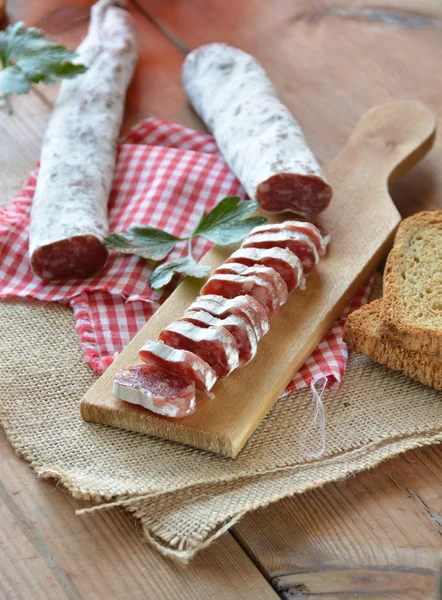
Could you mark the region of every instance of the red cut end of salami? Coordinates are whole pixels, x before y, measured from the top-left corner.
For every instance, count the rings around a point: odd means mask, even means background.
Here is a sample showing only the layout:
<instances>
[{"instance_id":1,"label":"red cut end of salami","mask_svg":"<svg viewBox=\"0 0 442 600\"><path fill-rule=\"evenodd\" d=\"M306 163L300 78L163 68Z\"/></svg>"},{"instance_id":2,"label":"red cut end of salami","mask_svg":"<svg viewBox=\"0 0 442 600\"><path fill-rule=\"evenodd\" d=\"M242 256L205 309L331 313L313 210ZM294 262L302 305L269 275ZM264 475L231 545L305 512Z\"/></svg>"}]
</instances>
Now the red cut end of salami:
<instances>
[{"instance_id":1,"label":"red cut end of salami","mask_svg":"<svg viewBox=\"0 0 442 600\"><path fill-rule=\"evenodd\" d=\"M211 326L218 327L223 327L232 334L237 344L239 355L239 368L250 362L256 354L258 341L253 328L247 320L237 315L231 315L224 319L220 319L203 310L187 310L181 320L189 322L200 327L207 327Z\"/></svg>"},{"instance_id":2,"label":"red cut end of salami","mask_svg":"<svg viewBox=\"0 0 442 600\"><path fill-rule=\"evenodd\" d=\"M108 256L108 250L98 238L92 235L71 237L36 249L31 256L31 266L34 274L46 281L85 278L94 274L102 269L106 263Z\"/></svg>"},{"instance_id":3,"label":"red cut end of salami","mask_svg":"<svg viewBox=\"0 0 442 600\"><path fill-rule=\"evenodd\" d=\"M175 321L162 331L159 336L159 339L173 348L186 350L195 354L208 363L219 377L225 377L239 366L239 357L237 345L233 336L224 327L211 327L203 328L184 321Z\"/></svg>"},{"instance_id":4,"label":"red cut end of salami","mask_svg":"<svg viewBox=\"0 0 442 600\"><path fill-rule=\"evenodd\" d=\"M216 374L209 364L194 353L183 350L178 350L168 346L160 341L152 340L148 340L142 347L139 352L139 357L147 366L156 366L165 369L178 376L182 377L188 381L193 381L198 389L205 391L209 396L214 397L209 392L215 384L217 379Z\"/></svg>"},{"instance_id":5,"label":"red cut end of salami","mask_svg":"<svg viewBox=\"0 0 442 600\"><path fill-rule=\"evenodd\" d=\"M304 175L284 173L280 173L271 177L259 185L257 189L256 198L263 210L273 213L277 213L289 211L306 218L316 218L329 204L332 197L332 188L321 178L314 175Z\"/></svg>"},{"instance_id":6,"label":"red cut end of salami","mask_svg":"<svg viewBox=\"0 0 442 600\"><path fill-rule=\"evenodd\" d=\"M195 409L195 385L159 367L143 365L137 365L118 371L114 381L113 393L122 400L142 406L155 413L170 417L179 418L193 413Z\"/></svg>"}]
</instances>

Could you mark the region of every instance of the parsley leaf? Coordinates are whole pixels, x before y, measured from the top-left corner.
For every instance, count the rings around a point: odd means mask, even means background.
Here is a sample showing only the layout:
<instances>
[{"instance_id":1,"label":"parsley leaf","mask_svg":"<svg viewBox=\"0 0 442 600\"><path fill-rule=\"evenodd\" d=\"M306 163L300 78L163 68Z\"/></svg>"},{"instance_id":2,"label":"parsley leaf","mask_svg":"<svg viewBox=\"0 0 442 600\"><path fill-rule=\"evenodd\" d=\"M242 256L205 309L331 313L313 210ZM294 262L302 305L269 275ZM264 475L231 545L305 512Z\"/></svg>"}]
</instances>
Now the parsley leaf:
<instances>
[{"instance_id":1,"label":"parsley leaf","mask_svg":"<svg viewBox=\"0 0 442 600\"><path fill-rule=\"evenodd\" d=\"M154 289L159 289L170 283L175 274L183 274L198 278L202 278L208 275L210 271L210 267L209 266L196 263L192 256L187 255L186 257L176 260L163 263L154 269L150 276L149 281L150 286Z\"/></svg>"},{"instance_id":2,"label":"parsley leaf","mask_svg":"<svg viewBox=\"0 0 442 600\"><path fill-rule=\"evenodd\" d=\"M149 260L160 261L166 257L181 238L177 237L159 229L148 226L137 225L132 227L126 233L112 233L104 240L105 244L108 248L123 253L133 254Z\"/></svg>"},{"instance_id":3,"label":"parsley leaf","mask_svg":"<svg viewBox=\"0 0 442 600\"><path fill-rule=\"evenodd\" d=\"M72 62L77 54L68 50L63 46L53 41L41 30L33 27L26 29L23 22L18 22L7 27L5 31L0 31L0 61L2 68L0 72L0 88L6 97L11 93L23 94L28 92L32 83L55 84L59 78L72 78L87 71L87 66Z\"/></svg>"},{"instance_id":4,"label":"parsley leaf","mask_svg":"<svg viewBox=\"0 0 442 600\"><path fill-rule=\"evenodd\" d=\"M236 196L225 198L207 214L204 215L193 233L194 236L199 235L219 245L226 245L240 241L255 227L262 224L266 221L266 217L254 217L246 219L242 218L254 212L259 206L258 202L250 200L245 201Z\"/></svg>"},{"instance_id":5,"label":"parsley leaf","mask_svg":"<svg viewBox=\"0 0 442 600\"><path fill-rule=\"evenodd\" d=\"M181 238L172 235L166 232L149 226L137 225L132 227L124 233L112 233L105 239L105 243L108 248L121 253L134 254L149 260L160 261L164 259L174 247L177 242L188 240L188 255L180 259L164 263L156 267L149 278L149 282L152 288L158 289L168 284L176 274L184 274L199 278L205 277L210 271L210 267L196 263L192 255L192 242L195 237L201 236L219 245L226 245L241 241L255 227L262 224L266 221L266 217L255 217L245 218L256 210L259 205L256 201L243 200L238 197L226 197L208 213L203 215L197 226L191 235Z\"/></svg>"}]
</instances>

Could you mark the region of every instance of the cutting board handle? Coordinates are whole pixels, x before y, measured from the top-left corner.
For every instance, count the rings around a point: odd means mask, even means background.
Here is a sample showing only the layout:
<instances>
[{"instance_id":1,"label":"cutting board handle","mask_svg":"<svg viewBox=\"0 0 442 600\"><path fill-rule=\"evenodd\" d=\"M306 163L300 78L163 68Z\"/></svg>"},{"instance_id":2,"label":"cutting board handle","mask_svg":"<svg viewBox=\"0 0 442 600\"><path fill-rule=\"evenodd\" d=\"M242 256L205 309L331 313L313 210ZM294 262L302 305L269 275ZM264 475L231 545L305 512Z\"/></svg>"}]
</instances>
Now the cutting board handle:
<instances>
[{"instance_id":1,"label":"cutting board handle","mask_svg":"<svg viewBox=\"0 0 442 600\"><path fill-rule=\"evenodd\" d=\"M382 179L388 184L392 184L416 164L430 149L434 142L436 129L436 118L422 103L411 100L390 102L373 108L363 115L357 124L347 143L343 149L329 166L329 170L333 171L336 166L342 174L343 165L362 165L372 171L377 180Z\"/></svg>"}]
</instances>

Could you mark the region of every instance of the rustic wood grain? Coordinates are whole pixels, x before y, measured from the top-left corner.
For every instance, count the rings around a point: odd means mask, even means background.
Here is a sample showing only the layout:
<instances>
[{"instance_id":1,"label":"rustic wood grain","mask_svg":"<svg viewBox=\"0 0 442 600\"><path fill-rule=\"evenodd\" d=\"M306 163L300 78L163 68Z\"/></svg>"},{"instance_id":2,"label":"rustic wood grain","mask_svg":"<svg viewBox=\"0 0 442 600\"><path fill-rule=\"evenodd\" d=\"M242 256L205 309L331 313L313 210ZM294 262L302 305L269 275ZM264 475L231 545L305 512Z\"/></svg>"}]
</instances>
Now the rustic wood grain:
<instances>
[{"instance_id":1,"label":"rustic wood grain","mask_svg":"<svg viewBox=\"0 0 442 600\"><path fill-rule=\"evenodd\" d=\"M184 281L159 309L103 375L86 394L81 403L81 415L85 420L154 435L227 456L235 457L299 369L359 289L384 257L400 219L388 193L387 182L394 179L416 163L430 149L434 139L435 119L421 104L410 101L388 103L372 109L361 119L346 146L326 170L326 175L334 190L332 205L321 215L320 222L331 235L332 241L327 255L308 278L306 290L293 293L280 312L272 321L270 331L259 344L257 355L251 363L218 383L214 389L215 398L210 402L203 393L197 395L197 412L183 419L171 419L158 416L140 407L121 401L112 394L113 381L117 370L135 363L140 348L147 339L156 339L161 331L174 320L181 317L199 292L201 284L193 281ZM224 262L232 249L215 247L201 261L213 268ZM285 215L272 216L272 222L283 221Z\"/></svg>"},{"instance_id":2,"label":"rustic wood grain","mask_svg":"<svg viewBox=\"0 0 442 600\"><path fill-rule=\"evenodd\" d=\"M334 598L375 597L383 600L389 598L403 598L418 600L434 598L442 547L442 450L439 445L411 452L383 464L378 468L351 478L345 482L329 484L319 489L281 501L269 507L246 516L234 529L236 538L262 569L272 577L272 582L279 591L290 591L296 597L316 600Z\"/></svg>"},{"instance_id":3,"label":"rustic wood grain","mask_svg":"<svg viewBox=\"0 0 442 600\"><path fill-rule=\"evenodd\" d=\"M127 598L155 600L213 598L250 599L258 598L276 600L277 596L265 579L230 535L225 536L194 561L190 567L184 568L165 559L144 542L134 520L124 511L103 512L91 517L76 517L74 510L80 506L68 493L56 488L53 482L39 480L30 472L29 465L14 455L2 432L0 439L2 458L0 482L0 545L2 552L0 571L0 594L1 598L22 599L115 599Z\"/></svg>"},{"instance_id":4,"label":"rustic wood grain","mask_svg":"<svg viewBox=\"0 0 442 600\"><path fill-rule=\"evenodd\" d=\"M14 96L12 102L14 114L6 116L0 108L0 166L2 177L0 184L0 205L10 202L23 183L25 174L36 166L36 162L40 151L41 142L49 113L49 108L46 102L38 96L35 92L31 92L29 96Z\"/></svg>"}]
</instances>

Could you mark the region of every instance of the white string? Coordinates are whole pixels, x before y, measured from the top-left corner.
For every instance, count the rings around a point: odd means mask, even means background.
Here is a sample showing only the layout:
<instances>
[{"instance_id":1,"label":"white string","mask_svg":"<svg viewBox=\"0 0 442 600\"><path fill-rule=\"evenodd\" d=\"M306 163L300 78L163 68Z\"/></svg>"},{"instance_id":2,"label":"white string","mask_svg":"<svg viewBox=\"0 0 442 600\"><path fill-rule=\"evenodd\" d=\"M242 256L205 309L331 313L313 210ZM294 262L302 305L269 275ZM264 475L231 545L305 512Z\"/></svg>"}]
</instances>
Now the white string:
<instances>
[{"instance_id":1,"label":"white string","mask_svg":"<svg viewBox=\"0 0 442 600\"><path fill-rule=\"evenodd\" d=\"M306 458L319 458L324 453L326 445L326 421L325 408L322 400L328 381L328 377L322 377L313 380L310 385L312 392L312 401L315 411L313 418L306 431L301 434L300 445L302 456ZM306 451L307 440L312 430L317 423L319 427L321 444L319 451ZM316 386L320 381L324 381L319 394Z\"/></svg>"}]
</instances>

